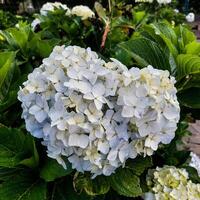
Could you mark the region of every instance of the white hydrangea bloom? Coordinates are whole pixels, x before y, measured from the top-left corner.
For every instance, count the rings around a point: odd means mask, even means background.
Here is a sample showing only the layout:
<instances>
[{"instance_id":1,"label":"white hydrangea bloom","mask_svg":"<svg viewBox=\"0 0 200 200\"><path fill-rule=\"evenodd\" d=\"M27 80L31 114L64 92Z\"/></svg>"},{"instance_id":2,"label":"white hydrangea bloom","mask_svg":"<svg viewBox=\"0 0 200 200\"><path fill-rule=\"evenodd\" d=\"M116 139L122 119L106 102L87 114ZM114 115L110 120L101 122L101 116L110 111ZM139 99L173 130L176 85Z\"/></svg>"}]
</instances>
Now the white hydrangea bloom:
<instances>
[{"instance_id":1,"label":"white hydrangea bloom","mask_svg":"<svg viewBox=\"0 0 200 200\"><path fill-rule=\"evenodd\" d=\"M145 2L150 3L151 3L155 0L135 0L136 3L147 3Z\"/></svg>"},{"instance_id":2,"label":"white hydrangea bloom","mask_svg":"<svg viewBox=\"0 0 200 200\"><path fill-rule=\"evenodd\" d=\"M167 4L171 3L172 0L158 0L156 1L160 4Z\"/></svg>"},{"instance_id":3,"label":"white hydrangea bloom","mask_svg":"<svg viewBox=\"0 0 200 200\"><path fill-rule=\"evenodd\" d=\"M184 169L179 169L173 166L166 166L162 168L157 167L155 170L149 170L149 174L147 178L147 183L150 188L151 188L151 192L150 191L147 196L146 194L144 200L152 199L159 200L163 199L182 200L195 200L200 199L200 184L196 184L191 182L191 180L188 180L189 178L188 172ZM150 195L148 195L152 193L154 194Z\"/></svg>"},{"instance_id":4,"label":"white hydrangea bloom","mask_svg":"<svg viewBox=\"0 0 200 200\"><path fill-rule=\"evenodd\" d=\"M190 153L191 159L190 164L189 165L197 170L199 177L200 175L200 157L194 153L192 152Z\"/></svg>"},{"instance_id":5,"label":"white hydrangea bloom","mask_svg":"<svg viewBox=\"0 0 200 200\"><path fill-rule=\"evenodd\" d=\"M73 7L71 12L73 15L80 16L82 20L86 20L86 19L95 17L95 13L87 6L79 5L74 7Z\"/></svg>"},{"instance_id":6,"label":"white hydrangea bloom","mask_svg":"<svg viewBox=\"0 0 200 200\"><path fill-rule=\"evenodd\" d=\"M157 70L150 66L146 68L142 68L139 72L137 68L132 68L128 71L123 72L123 78L124 86L120 87L118 93L118 97L117 104L122 106L121 116L129 120L129 127L135 127L137 130L137 135L138 141L134 142L138 153L142 153L150 155L158 148L159 143L168 144L174 138L174 134L177 127L177 123L179 119L179 114L180 110L179 105L177 101L176 94L176 90L174 86L175 81L173 77L169 78L169 74L167 71Z\"/></svg>"},{"instance_id":7,"label":"white hydrangea bloom","mask_svg":"<svg viewBox=\"0 0 200 200\"><path fill-rule=\"evenodd\" d=\"M190 12L187 16L186 14L186 18L187 22L191 22L190 23L195 21L195 14L191 12L191 14Z\"/></svg>"},{"instance_id":8,"label":"white hydrangea bloom","mask_svg":"<svg viewBox=\"0 0 200 200\"><path fill-rule=\"evenodd\" d=\"M61 164L66 167L62 157L66 156L74 168L81 172L89 171L96 176L102 174L108 176L114 172L118 167L123 166L128 158L135 158L138 154L145 155L152 155L157 149L160 143L167 144L173 139L179 117L179 106L176 97L176 90L174 86L175 80L171 77L167 71L157 70L150 66L141 70L137 68L128 69L118 61L114 59L107 63L98 57L98 55L89 48L85 49L77 46L56 46L49 57L43 60L43 64L37 68L28 76L28 80L24 83L18 94L18 98L22 103L23 112L22 116L25 120L27 129L34 137L43 138L43 143L47 148L48 156L55 159Z\"/></svg>"},{"instance_id":9,"label":"white hydrangea bloom","mask_svg":"<svg viewBox=\"0 0 200 200\"><path fill-rule=\"evenodd\" d=\"M53 2L55 3L48 2L44 4L43 4L42 8L40 10L40 14L46 16L49 10L50 11L54 11L56 7L56 9L62 9L66 11L66 15L70 15L71 12L70 9L67 7L68 6L59 2Z\"/></svg>"}]
</instances>

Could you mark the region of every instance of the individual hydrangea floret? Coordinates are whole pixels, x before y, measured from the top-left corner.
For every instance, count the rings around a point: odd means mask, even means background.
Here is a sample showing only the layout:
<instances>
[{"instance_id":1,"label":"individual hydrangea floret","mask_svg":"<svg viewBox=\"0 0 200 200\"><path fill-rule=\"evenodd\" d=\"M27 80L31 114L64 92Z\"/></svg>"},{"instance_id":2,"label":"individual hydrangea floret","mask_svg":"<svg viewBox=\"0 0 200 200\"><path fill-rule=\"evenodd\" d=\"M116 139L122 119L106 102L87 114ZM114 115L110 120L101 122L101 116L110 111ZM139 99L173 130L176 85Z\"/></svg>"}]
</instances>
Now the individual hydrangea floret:
<instances>
[{"instance_id":1,"label":"individual hydrangea floret","mask_svg":"<svg viewBox=\"0 0 200 200\"><path fill-rule=\"evenodd\" d=\"M157 167L155 170L149 170L149 173L147 179L147 183L151 191L152 192L147 194L149 195L145 195L145 200L152 199L159 200L163 199L178 200L195 200L200 199L200 184L196 184L192 182L189 178L188 172L184 169L179 169L173 166L166 166L162 168Z\"/></svg>"},{"instance_id":2,"label":"individual hydrangea floret","mask_svg":"<svg viewBox=\"0 0 200 200\"><path fill-rule=\"evenodd\" d=\"M190 153L191 159L190 164L189 165L197 170L199 177L200 175L200 157L194 153L192 152Z\"/></svg>"},{"instance_id":3,"label":"individual hydrangea floret","mask_svg":"<svg viewBox=\"0 0 200 200\"><path fill-rule=\"evenodd\" d=\"M80 16L82 20L85 20L89 18L93 18L95 17L95 13L87 6L80 5L73 7L71 12L73 15Z\"/></svg>"},{"instance_id":4,"label":"individual hydrangea floret","mask_svg":"<svg viewBox=\"0 0 200 200\"><path fill-rule=\"evenodd\" d=\"M174 86L175 81L173 77L169 77L168 71L157 70L150 66L141 70L137 68L128 69L118 61L114 59L107 63L98 57L98 55L89 48L85 49L77 46L56 46L48 58L44 59L42 65L29 74L28 79L23 85L18 94L18 98L22 103L23 112L22 116L25 120L27 129L34 137L43 138L43 143L47 148L48 156L55 159L66 168L65 163L62 158L66 156L74 168L81 172L89 171L96 176L102 174L107 176L113 173L118 167L123 166L128 158L134 158L139 154L144 156L153 154L157 149L160 143L167 144L173 139L179 117L180 108L176 96L176 90Z\"/></svg>"},{"instance_id":5,"label":"individual hydrangea floret","mask_svg":"<svg viewBox=\"0 0 200 200\"><path fill-rule=\"evenodd\" d=\"M53 2L55 3L48 2L44 4L43 4L42 8L40 10L40 14L46 16L49 11L54 11L56 9L62 9L66 11L66 15L70 15L71 12L70 9L67 7L68 6L59 2Z\"/></svg>"}]
</instances>

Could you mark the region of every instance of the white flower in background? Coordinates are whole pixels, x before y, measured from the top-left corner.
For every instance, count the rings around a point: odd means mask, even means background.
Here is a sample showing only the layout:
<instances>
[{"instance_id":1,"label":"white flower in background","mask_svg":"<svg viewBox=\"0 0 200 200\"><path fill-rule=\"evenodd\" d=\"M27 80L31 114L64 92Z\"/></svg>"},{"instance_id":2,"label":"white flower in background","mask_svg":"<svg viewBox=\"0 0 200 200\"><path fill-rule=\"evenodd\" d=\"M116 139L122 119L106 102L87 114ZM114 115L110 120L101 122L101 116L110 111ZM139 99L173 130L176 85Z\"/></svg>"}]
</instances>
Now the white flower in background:
<instances>
[{"instance_id":1,"label":"white flower in background","mask_svg":"<svg viewBox=\"0 0 200 200\"><path fill-rule=\"evenodd\" d=\"M195 21L195 14L191 12L191 14L190 12L187 16L186 14L186 18L187 22L191 22L190 23Z\"/></svg>"},{"instance_id":2,"label":"white flower in background","mask_svg":"<svg viewBox=\"0 0 200 200\"><path fill-rule=\"evenodd\" d=\"M66 15L70 15L70 9L67 7L68 6L59 2L53 2L55 3L48 2L44 4L43 4L42 8L40 10L40 14L46 16L49 10L50 11L54 11L56 9L62 9L66 11Z\"/></svg>"},{"instance_id":3,"label":"white flower in background","mask_svg":"<svg viewBox=\"0 0 200 200\"><path fill-rule=\"evenodd\" d=\"M178 9L174 9L175 14L176 13L179 13L179 10Z\"/></svg>"},{"instance_id":4,"label":"white flower in background","mask_svg":"<svg viewBox=\"0 0 200 200\"><path fill-rule=\"evenodd\" d=\"M136 3L147 3L145 2L150 3L151 3L155 0L135 0Z\"/></svg>"},{"instance_id":5,"label":"white flower in background","mask_svg":"<svg viewBox=\"0 0 200 200\"><path fill-rule=\"evenodd\" d=\"M200 175L200 157L194 153L192 152L190 153L191 159L190 164L189 165L197 170L199 177Z\"/></svg>"},{"instance_id":6,"label":"white flower in background","mask_svg":"<svg viewBox=\"0 0 200 200\"><path fill-rule=\"evenodd\" d=\"M171 3L172 0L158 0L156 1L160 4L167 4Z\"/></svg>"},{"instance_id":7,"label":"white flower in background","mask_svg":"<svg viewBox=\"0 0 200 200\"><path fill-rule=\"evenodd\" d=\"M95 13L88 7L86 6L81 5L73 7L71 12L73 15L80 16L82 20L86 20L86 19L95 17Z\"/></svg>"},{"instance_id":8,"label":"white flower in background","mask_svg":"<svg viewBox=\"0 0 200 200\"><path fill-rule=\"evenodd\" d=\"M42 144L47 147L48 156L55 159L66 168L65 161L61 158L67 156L73 167L80 172L90 171L94 177L101 174L108 176L114 172L119 167L124 165L127 159L131 158L133 159L139 154L144 156L153 154L157 149L160 143L167 144L173 139L179 117L180 108L176 96L176 90L174 86L175 81L173 77L169 77L168 71L157 70L150 66L141 70L137 68L132 68L128 70L124 65L115 59L107 63L98 57L98 55L89 48L85 49L77 46L56 46L53 50L49 57L44 59L42 65L29 74L28 79L23 85L18 94L18 98L22 103L23 112L22 116L25 120L27 129L34 137L43 138Z\"/></svg>"},{"instance_id":9,"label":"white flower in background","mask_svg":"<svg viewBox=\"0 0 200 200\"><path fill-rule=\"evenodd\" d=\"M162 168L157 167L155 170L149 170L149 172L147 178L147 184L149 187L151 191L144 196L144 200L155 200L167 199L178 200L195 200L200 199L200 184L197 184L193 183L189 180L189 176L188 172L184 169L179 169L173 166L165 166Z\"/></svg>"},{"instance_id":10,"label":"white flower in background","mask_svg":"<svg viewBox=\"0 0 200 200\"><path fill-rule=\"evenodd\" d=\"M31 24L32 30L35 30L36 28L41 22L40 20L36 18L36 19L33 20Z\"/></svg>"}]
</instances>

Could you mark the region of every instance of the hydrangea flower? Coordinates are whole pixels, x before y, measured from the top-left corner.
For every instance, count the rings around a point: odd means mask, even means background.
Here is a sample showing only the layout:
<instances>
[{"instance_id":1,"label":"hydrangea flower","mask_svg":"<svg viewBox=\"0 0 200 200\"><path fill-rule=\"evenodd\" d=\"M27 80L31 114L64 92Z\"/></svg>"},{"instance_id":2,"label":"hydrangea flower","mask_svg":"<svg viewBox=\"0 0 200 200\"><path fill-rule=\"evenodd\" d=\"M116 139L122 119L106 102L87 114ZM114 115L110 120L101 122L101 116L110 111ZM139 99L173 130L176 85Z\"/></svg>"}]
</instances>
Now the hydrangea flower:
<instances>
[{"instance_id":1,"label":"hydrangea flower","mask_svg":"<svg viewBox=\"0 0 200 200\"><path fill-rule=\"evenodd\" d=\"M191 12L191 14L190 12L187 16L186 14L186 21L189 22L190 22L190 23L195 21L195 14Z\"/></svg>"},{"instance_id":2,"label":"hydrangea flower","mask_svg":"<svg viewBox=\"0 0 200 200\"><path fill-rule=\"evenodd\" d=\"M81 5L73 7L72 10L65 4L59 3L61 2L57 2L51 3L52 2L48 2L44 4L40 10L40 14L44 16L48 16L47 15L49 11L53 12L56 9L61 9L66 11L65 15L70 16L75 15L81 17L82 20L85 20L89 18L94 18L95 16L95 14L89 7ZM31 26L34 31L38 25L41 23L41 20L37 18L31 23Z\"/></svg>"},{"instance_id":3,"label":"hydrangea flower","mask_svg":"<svg viewBox=\"0 0 200 200\"><path fill-rule=\"evenodd\" d=\"M71 12L72 12L73 15L80 16L82 20L86 20L86 19L95 17L95 13L87 6L80 5L73 7Z\"/></svg>"},{"instance_id":4,"label":"hydrangea flower","mask_svg":"<svg viewBox=\"0 0 200 200\"><path fill-rule=\"evenodd\" d=\"M176 95L176 90L174 86L175 81L173 77L169 77L169 72L155 69L151 66L142 69L134 68L129 69L114 58L108 63L98 57L98 55L89 48L85 49L77 46L56 46L53 50L49 57L44 59L42 65L29 74L28 79L23 85L18 94L18 98L22 103L23 112L22 116L25 120L27 129L34 137L43 138L42 144L46 146L48 156L55 159L66 168L65 163L62 158L67 157L73 168L81 172L90 171L95 176L102 174L108 176L114 172L119 167L124 165L127 159L134 158L139 154L144 156L153 154L157 149L160 143L167 144L173 139L179 117L180 110Z\"/></svg>"},{"instance_id":5,"label":"hydrangea flower","mask_svg":"<svg viewBox=\"0 0 200 200\"><path fill-rule=\"evenodd\" d=\"M156 1L160 4L167 4L171 3L172 0L158 0Z\"/></svg>"},{"instance_id":6,"label":"hydrangea flower","mask_svg":"<svg viewBox=\"0 0 200 200\"><path fill-rule=\"evenodd\" d=\"M200 175L200 157L194 153L192 151L190 154L191 160L189 164L189 165L197 170L199 177Z\"/></svg>"},{"instance_id":7,"label":"hydrangea flower","mask_svg":"<svg viewBox=\"0 0 200 200\"><path fill-rule=\"evenodd\" d=\"M40 14L46 16L49 11L54 11L56 9L61 9L66 10L66 14L69 15L70 15L71 12L70 9L67 7L68 6L59 2L53 2L55 3L48 2L44 4L43 4L42 8L40 10Z\"/></svg>"},{"instance_id":8,"label":"hydrangea flower","mask_svg":"<svg viewBox=\"0 0 200 200\"><path fill-rule=\"evenodd\" d=\"M166 166L162 168L157 167L155 170L149 170L149 172L147 178L147 183L149 187L151 190L151 192L146 194L145 196L145 200L154 200L152 199L159 200L164 199L181 200L193 200L200 199L200 184L196 184L192 182L189 178L188 172L184 169L179 169L173 166Z\"/></svg>"},{"instance_id":9,"label":"hydrangea flower","mask_svg":"<svg viewBox=\"0 0 200 200\"><path fill-rule=\"evenodd\" d=\"M151 3L155 0L135 0L136 3L145 3L146 2Z\"/></svg>"}]
</instances>

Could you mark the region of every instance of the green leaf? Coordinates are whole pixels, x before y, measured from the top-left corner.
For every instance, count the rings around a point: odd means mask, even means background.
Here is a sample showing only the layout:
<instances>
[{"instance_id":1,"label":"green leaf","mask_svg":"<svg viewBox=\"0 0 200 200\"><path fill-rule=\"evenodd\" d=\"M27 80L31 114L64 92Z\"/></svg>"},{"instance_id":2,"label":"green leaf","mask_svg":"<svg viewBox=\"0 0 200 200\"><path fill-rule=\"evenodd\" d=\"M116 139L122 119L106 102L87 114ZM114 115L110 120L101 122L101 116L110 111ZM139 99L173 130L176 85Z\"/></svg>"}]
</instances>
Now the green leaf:
<instances>
[{"instance_id":1,"label":"green leaf","mask_svg":"<svg viewBox=\"0 0 200 200\"><path fill-rule=\"evenodd\" d=\"M175 31L178 38L179 51L181 54L184 50L186 45L196 40L196 37L194 33L187 28L182 26L183 25L178 25L180 26L176 27Z\"/></svg>"},{"instance_id":2,"label":"green leaf","mask_svg":"<svg viewBox=\"0 0 200 200\"><path fill-rule=\"evenodd\" d=\"M185 50L187 54L200 55L200 43L195 41L194 41L190 43L185 46Z\"/></svg>"},{"instance_id":3,"label":"green leaf","mask_svg":"<svg viewBox=\"0 0 200 200\"><path fill-rule=\"evenodd\" d=\"M127 162L125 167L131 169L131 170L135 175L140 176L144 171L152 166L152 158L147 156L148 157L143 158L145 157L138 157L132 160L132 159L127 161Z\"/></svg>"},{"instance_id":4,"label":"green leaf","mask_svg":"<svg viewBox=\"0 0 200 200\"><path fill-rule=\"evenodd\" d=\"M136 197L141 195L142 194L142 190L140 186L140 181L139 177L136 176L132 171L132 170L123 168L125 169L119 168L116 173L110 176L111 187L119 194L124 196L131 197Z\"/></svg>"},{"instance_id":5,"label":"green leaf","mask_svg":"<svg viewBox=\"0 0 200 200\"><path fill-rule=\"evenodd\" d=\"M183 164L183 169L184 167L187 171L189 175L189 179L194 183L200 183L200 178L196 169L192 167L188 166L184 166Z\"/></svg>"},{"instance_id":6,"label":"green leaf","mask_svg":"<svg viewBox=\"0 0 200 200\"><path fill-rule=\"evenodd\" d=\"M29 36L31 29L30 25L25 24L27 23L20 22L19 24L19 28L11 28L7 29L4 31L0 31L0 34L6 39L10 46L10 48L17 49L15 48L19 48L23 51L25 51L26 45L29 38Z\"/></svg>"},{"instance_id":7,"label":"green leaf","mask_svg":"<svg viewBox=\"0 0 200 200\"><path fill-rule=\"evenodd\" d=\"M95 2L94 7L98 15L103 21L106 25L107 24L109 23L109 19L106 15L105 10L102 5L98 2Z\"/></svg>"},{"instance_id":8,"label":"green leaf","mask_svg":"<svg viewBox=\"0 0 200 200\"><path fill-rule=\"evenodd\" d=\"M138 24L143 21L146 16L146 12L144 11L135 11L134 9L133 13L133 17L135 24Z\"/></svg>"},{"instance_id":9,"label":"green leaf","mask_svg":"<svg viewBox=\"0 0 200 200\"><path fill-rule=\"evenodd\" d=\"M51 195L49 199L54 200L92 200L93 198L92 196L88 196L85 192L79 193L77 193L74 189L72 184L73 182L72 178L69 176L67 176L64 180L60 180L60 181L54 183L53 190Z\"/></svg>"},{"instance_id":10,"label":"green leaf","mask_svg":"<svg viewBox=\"0 0 200 200\"><path fill-rule=\"evenodd\" d=\"M39 164L39 156L35 143L34 139L31 137L26 137L25 143L24 147L31 152L31 154L32 156L23 160L19 162L20 165L24 165L30 167L30 168L34 168L38 166Z\"/></svg>"},{"instance_id":11,"label":"green leaf","mask_svg":"<svg viewBox=\"0 0 200 200\"><path fill-rule=\"evenodd\" d=\"M200 88L191 88L193 87L190 88L179 93L178 94L178 99L182 105L186 106L186 107L199 109L200 107Z\"/></svg>"},{"instance_id":12,"label":"green leaf","mask_svg":"<svg viewBox=\"0 0 200 200\"><path fill-rule=\"evenodd\" d=\"M36 151L35 153L32 152L37 150L31 148L35 148L33 138L29 135L24 135L24 133L17 129L15 129L4 127L0 127L0 166L5 167L12 167L16 166L20 164L23 164L30 167L36 167L38 163L38 159L36 155Z\"/></svg>"},{"instance_id":13,"label":"green leaf","mask_svg":"<svg viewBox=\"0 0 200 200\"><path fill-rule=\"evenodd\" d=\"M172 27L169 26L169 24L163 23L155 23L150 25L154 30L155 34L158 36L160 36L165 43L168 48L173 56L174 56L175 59L178 54L177 45L178 39L176 34Z\"/></svg>"},{"instance_id":14,"label":"green leaf","mask_svg":"<svg viewBox=\"0 0 200 200\"><path fill-rule=\"evenodd\" d=\"M67 161L65 162L67 167L67 169L64 169L60 164L59 165L57 161L53 159L47 158L44 164L41 169L40 173L40 177L44 179L45 181L50 182L48 181L53 181L57 178L59 178L65 176L69 174L73 171L69 162Z\"/></svg>"},{"instance_id":15,"label":"green leaf","mask_svg":"<svg viewBox=\"0 0 200 200\"><path fill-rule=\"evenodd\" d=\"M0 53L0 101L2 101L8 92L13 76L15 67L15 60L14 62L15 57L15 53L13 52L4 52Z\"/></svg>"},{"instance_id":16,"label":"green leaf","mask_svg":"<svg viewBox=\"0 0 200 200\"><path fill-rule=\"evenodd\" d=\"M144 38L139 38L125 42L119 44L118 46L128 54L142 67L146 67L147 65L151 65L156 68L161 69L172 71L170 69L169 59L163 50L154 42L148 39Z\"/></svg>"},{"instance_id":17,"label":"green leaf","mask_svg":"<svg viewBox=\"0 0 200 200\"><path fill-rule=\"evenodd\" d=\"M0 181L4 181L14 176L19 173L19 171L22 169L18 168L10 168L0 167Z\"/></svg>"},{"instance_id":18,"label":"green leaf","mask_svg":"<svg viewBox=\"0 0 200 200\"><path fill-rule=\"evenodd\" d=\"M94 179L90 179L92 178L88 175L80 174L76 174L74 178L74 185L76 189L77 190L82 192L84 190L88 195L92 196L105 194L109 191L110 187L110 185L106 177L104 176L98 176Z\"/></svg>"},{"instance_id":19,"label":"green leaf","mask_svg":"<svg viewBox=\"0 0 200 200\"><path fill-rule=\"evenodd\" d=\"M46 200L46 184L42 180L35 178L27 173L28 174L19 175L15 175L17 176L10 178L12 179L7 180L0 185L0 200Z\"/></svg>"},{"instance_id":20,"label":"green leaf","mask_svg":"<svg viewBox=\"0 0 200 200\"><path fill-rule=\"evenodd\" d=\"M179 56L178 54L177 61L177 77L178 79L182 79L182 78L191 74L194 75L198 73L200 73L200 57L196 55L186 54L180 54Z\"/></svg>"},{"instance_id":21,"label":"green leaf","mask_svg":"<svg viewBox=\"0 0 200 200\"><path fill-rule=\"evenodd\" d=\"M36 46L36 52L39 56L43 58L48 57L52 50L54 46L58 44L59 40L53 39L51 40L38 40L36 44L37 48Z\"/></svg>"}]
</instances>

